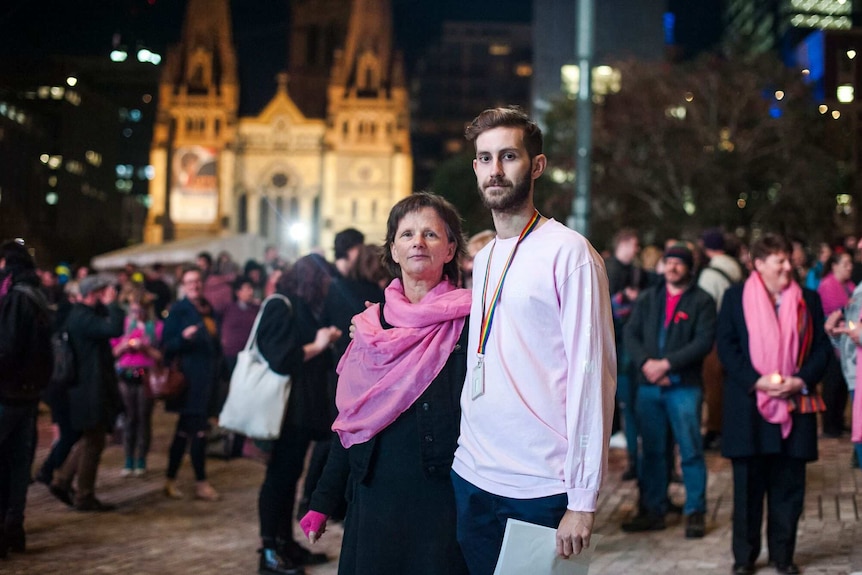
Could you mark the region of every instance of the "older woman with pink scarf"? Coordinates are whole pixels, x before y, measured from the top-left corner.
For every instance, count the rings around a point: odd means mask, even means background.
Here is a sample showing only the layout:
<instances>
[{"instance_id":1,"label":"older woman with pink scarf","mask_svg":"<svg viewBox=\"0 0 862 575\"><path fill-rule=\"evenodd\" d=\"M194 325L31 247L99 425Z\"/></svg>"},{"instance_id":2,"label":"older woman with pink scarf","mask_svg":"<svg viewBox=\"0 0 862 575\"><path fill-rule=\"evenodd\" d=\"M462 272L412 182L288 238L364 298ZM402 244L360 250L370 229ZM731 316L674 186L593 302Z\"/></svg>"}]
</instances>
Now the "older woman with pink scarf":
<instances>
[{"instance_id":1,"label":"older woman with pink scarf","mask_svg":"<svg viewBox=\"0 0 862 575\"><path fill-rule=\"evenodd\" d=\"M456 537L456 516L453 489L449 475L459 432L460 409L459 400L466 373L467 318L471 301L470 290L459 289L459 258L465 251L459 216L452 205L438 196L419 192L399 202L392 209L388 220L384 260L396 277L386 289L384 303L372 306L354 318L355 336L338 366L339 377L336 398L339 414L332 427L341 440L333 445L328 462L300 526L313 543L325 530L327 517L333 514L345 489L348 503L339 568L339 575L462 574L468 573Z\"/></svg>"},{"instance_id":2,"label":"older woman with pink scarf","mask_svg":"<svg viewBox=\"0 0 862 575\"><path fill-rule=\"evenodd\" d=\"M824 319L820 299L816 293L802 288L792 279L791 246L783 237L767 234L751 247L754 270L744 284L732 287L725 293L717 325L717 349L725 371L722 455L732 460L734 489L732 552L734 556L734 573L743 575L755 572L755 562L761 550L761 529L765 495L768 501L767 542L770 562L779 573L792 574L801 572L794 561L797 526L802 512L805 492L806 463L818 459L816 412L824 408L815 386L820 381L831 353L831 347L823 329Z\"/></svg>"}]
</instances>

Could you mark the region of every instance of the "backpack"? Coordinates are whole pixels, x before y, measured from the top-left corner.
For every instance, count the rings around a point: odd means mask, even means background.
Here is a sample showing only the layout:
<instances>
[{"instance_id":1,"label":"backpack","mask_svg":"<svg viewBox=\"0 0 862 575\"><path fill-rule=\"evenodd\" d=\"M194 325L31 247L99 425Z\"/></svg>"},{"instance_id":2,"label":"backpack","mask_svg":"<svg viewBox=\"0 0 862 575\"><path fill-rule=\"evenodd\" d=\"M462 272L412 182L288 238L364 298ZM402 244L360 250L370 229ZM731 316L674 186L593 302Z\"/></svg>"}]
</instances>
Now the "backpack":
<instances>
[{"instance_id":1,"label":"backpack","mask_svg":"<svg viewBox=\"0 0 862 575\"><path fill-rule=\"evenodd\" d=\"M68 331L62 329L51 335L51 343L54 362L50 382L51 386L62 389L72 386L75 382L76 378L76 363L74 353Z\"/></svg>"}]
</instances>

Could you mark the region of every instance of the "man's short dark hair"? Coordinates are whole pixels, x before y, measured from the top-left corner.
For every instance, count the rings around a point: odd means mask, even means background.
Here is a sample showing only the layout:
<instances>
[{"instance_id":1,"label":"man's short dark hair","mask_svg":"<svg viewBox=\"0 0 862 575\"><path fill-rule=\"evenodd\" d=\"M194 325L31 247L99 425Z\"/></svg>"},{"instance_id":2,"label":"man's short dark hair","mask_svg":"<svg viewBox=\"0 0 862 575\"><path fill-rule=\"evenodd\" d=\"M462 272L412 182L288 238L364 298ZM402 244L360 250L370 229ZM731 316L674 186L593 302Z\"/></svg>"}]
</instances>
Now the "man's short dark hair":
<instances>
[{"instance_id":1,"label":"man's short dark hair","mask_svg":"<svg viewBox=\"0 0 862 575\"><path fill-rule=\"evenodd\" d=\"M199 253L198 253L196 257L196 259L204 259L207 263L208 266L212 266L213 260L213 258L211 254L207 251L203 251Z\"/></svg>"},{"instance_id":2,"label":"man's short dark hair","mask_svg":"<svg viewBox=\"0 0 862 575\"><path fill-rule=\"evenodd\" d=\"M365 238L363 233L353 228L348 228L339 232L335 235L334 242L335 259L342 259L347 257L348 251L357 246L364 244Z\"/></svg>"},{"instance_id":3,"label":"man's short dark hair","mask_svg":"<svg viewBox=\"0 0 862 575\"><path fill-rule=\"evenodd\" d=\"M764 260L771 255L779 253L784 253L788 255L792 252L792 246L788 240L783 236L771 233L767 233L754 242L750 249L750 255L752 260Z\"/></svg>"},{"instance_id":4,"label":"man's short dark hair","mask_svg":"<svg viewBox=\"0 0 862 575\"><path fill-rule=\"evenodd\" d=\"M508 106L486 109L465 127L465 136L468 141L475 142L479 135L489 130L500 127L522 128L524 144L530 159L543 153L543 137L540 127L518 106Z\"/></svg>"}]
</instances>

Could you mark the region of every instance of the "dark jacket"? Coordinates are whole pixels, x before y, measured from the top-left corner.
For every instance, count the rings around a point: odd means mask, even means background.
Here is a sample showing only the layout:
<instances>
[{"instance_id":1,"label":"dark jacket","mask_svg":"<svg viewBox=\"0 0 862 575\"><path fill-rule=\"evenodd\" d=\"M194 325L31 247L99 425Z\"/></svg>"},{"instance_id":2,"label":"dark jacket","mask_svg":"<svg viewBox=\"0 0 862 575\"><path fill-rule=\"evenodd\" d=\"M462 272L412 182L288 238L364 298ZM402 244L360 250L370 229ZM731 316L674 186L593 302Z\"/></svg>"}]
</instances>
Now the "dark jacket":
<instances>
[{"instance_id":1,"label":"dark jacket","mask_svg":"<svg viewBox=\"0 0 862 575\"><path fill-rule=\"evenodd\" d=\"M686 385L702 385L702 360L711 350L714 342L716 318L715 304L709 294L692 283L682 294L667 330L665 346L663 352L659 346L659 333L665 320L666 286L662 284L648 289L639 296L624 329L624 342L633 364L638 369L639 382L647 382L639 368L649 359L667 359L671 366L669 375L678 377L680 383Z\"/></svg>"},{"instance_id":2,"label":"dark jacket","mask_svg":"<svg viewBox=\"0 0 862 575\"><path fill-rule=\"evenodd\" d=\"M179 357L181 370L186 377L187 385L183 393L175 398L168 399L165 404L168 411L175 412L186 415L209 416L214 415L217 407L215 404L219 363L221 358L219 337L210 335L204 325L202 316L193 303L185 297L172 305L164 322L163 339L163 346L165 353L165 362L170 363L175 357ZM199 329L190 340L183 338L182 333L185 328L192 325L198 325Z\"/></svg>"},{"instance_id":3,"label":"dark jacket","mask_svg":"<svg viewBox=\"0 0 862 575\"><path fill-rule=\"evenodd\" d=\"M460 428L460 397L466 374L466 358L469 327L469 320L464 326L457 345L441 371L415 403L398 418L416 417L419 432L416 437L416 448L420 453L424 474L429 477L448 477L454 457ZM331 516L336 512L346 491L350 500L350 494L358 484L366 482L373 476L375 463L378 458L387 456L376 449L379 435L387 433L388 427L366 442L345 449L337 438L332 441L330 454L324 472L312 497L309 508Z\"/></svg>"},{"instance_id":4,"label":"dark jacket","mask_svg":"<svg viewBox=\"0 0 862 575\"><path fill-rule=\"evenodd\" d=\"M123 335L124 312L116 303L106 307L100 304L94 307L77 302L72 308L66 321L66 325L75 358L76 382L67 390L72 428L81 432L103 426L108 430L112 428L122 404L118 388L110 339Z\"/></svg>"},{"instance_id":5,"label":"dark jacket","mask_svg":"<svg viewBox=\"0 0 862 575\"><path fill-rule=\"evenodd\" d=\"M272 369L278 373L291 374L292 384L284 421L285 425L303 428L312 432L313 438L319 440L329 438L332 415L327 387L328 372L332 366L332 355L329 349L304 362L303 346L314 341L318 329L322 326L309 307L300 297L289 298L292 305L290 310L281 300L273 300L267 304L258 329L258 348Z\"/></svg>"},{"instance_id":6,"label":"dark jacket","mask_svg":"<svg viewBox=\"0 0 862 575\"><path fill-rule=\"evenodd\" d=\"M749 339L742 306L743 283L731 287L725 292L717 325L717 350L726 374L723 388L724 410L722 429L722 456L730 458L750 457L758 455L779 454L811 461L818 459L816 414L792 413L793 427L788 439L782 439L779 425L767 422L760 414L757 408L754 386L760 375L752 365L749 353ZM823 329L824 317L819 296L815 292L803 288L803 296L814 330L814 336L809 356L795 375L804 380L809 390L814 393L816 384L821 380L832 352L830 343Z\"/></svg>"},{"instance_id":7,"label":"dark jacket","mask_svg":"<svg viewBox=\"0 0 862 575\"><path fill-rule=\"evenodd\" d=\"M38 281L33 275L33 281L25 280L13 282L11 289L4 296L0 297L0 404L38 403L40 391L47 386L51 375L53 360L50 340L52 319L47 302L38 288Z\"/></svg>"}]
</instances>

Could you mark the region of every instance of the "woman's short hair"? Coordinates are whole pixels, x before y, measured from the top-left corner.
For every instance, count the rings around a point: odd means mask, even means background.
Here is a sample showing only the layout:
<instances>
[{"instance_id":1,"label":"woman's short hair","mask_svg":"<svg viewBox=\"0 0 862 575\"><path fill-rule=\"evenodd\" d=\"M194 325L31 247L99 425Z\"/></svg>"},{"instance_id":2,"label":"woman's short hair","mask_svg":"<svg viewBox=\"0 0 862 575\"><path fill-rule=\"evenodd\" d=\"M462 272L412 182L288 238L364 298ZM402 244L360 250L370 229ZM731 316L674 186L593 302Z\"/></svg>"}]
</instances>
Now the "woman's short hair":
<instances>
[{"instance_id":1,"label":"woman's short hair","mask_svg":"<svg viewBox=\"0 0 862 575\"><path fill-rule=\"evenodd\" d=\"M464 237L460 216L455 207L443 197L426 192L417 192L401 200L393 206L388 217L383 259L386 266L394 277L402 278L400 266L392 259L391 248L401 220L408 214L417 212L426 207L434 209L437 214L445 224L448 240L455 243L455 254L451 261L445 264L443 268L443 275L454 285L459 285L460 279L460 259L466 256L466 241Z\"/></svg>"},{"instance_id":2,"label":"woman's short hair","mask_svg":"<svg viewBox=\"0 0 862 575\"><path fill-rule=\"evenodd\" d=\"M782 235L771 233L767 233L762 236L751 245L750 254L752 260L764 260L771 255L779 253L784 253L789 255L792 251L792 244Z\"/></svg>"}]
</instances>

